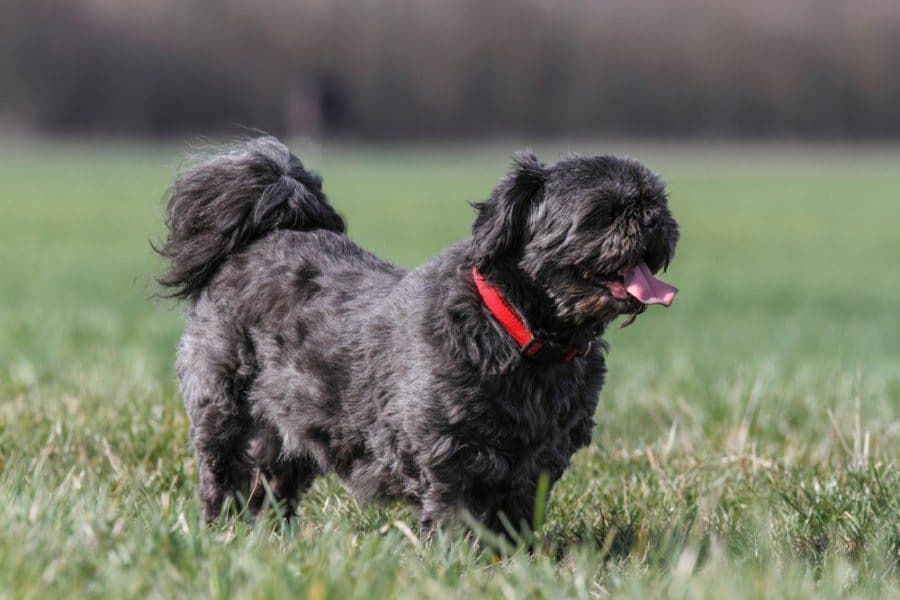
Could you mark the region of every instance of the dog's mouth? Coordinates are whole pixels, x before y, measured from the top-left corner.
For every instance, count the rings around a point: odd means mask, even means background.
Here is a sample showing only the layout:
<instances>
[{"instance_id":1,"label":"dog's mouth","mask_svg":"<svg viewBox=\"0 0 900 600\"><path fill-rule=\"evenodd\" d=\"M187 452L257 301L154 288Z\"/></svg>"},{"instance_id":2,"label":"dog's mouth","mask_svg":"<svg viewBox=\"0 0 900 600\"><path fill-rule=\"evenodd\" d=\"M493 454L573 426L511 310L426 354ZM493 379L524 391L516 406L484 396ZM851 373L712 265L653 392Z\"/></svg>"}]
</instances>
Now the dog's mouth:
<instances>
[{"instance_id":1,"label":"dog's mouth","mask_svg":"<svg viewBox=\"0 0 900 600\"><path fill-rule=\"evenodd\" d=\"M668 307L672 304L678 291L675 287L655 278L646 263L640 263L639 265L620 269L617 273L611 276L605 276L601 282L609 291L614 298L621 300L633 299L645 305L658 304Z\"/></svg>"}]
</instances>

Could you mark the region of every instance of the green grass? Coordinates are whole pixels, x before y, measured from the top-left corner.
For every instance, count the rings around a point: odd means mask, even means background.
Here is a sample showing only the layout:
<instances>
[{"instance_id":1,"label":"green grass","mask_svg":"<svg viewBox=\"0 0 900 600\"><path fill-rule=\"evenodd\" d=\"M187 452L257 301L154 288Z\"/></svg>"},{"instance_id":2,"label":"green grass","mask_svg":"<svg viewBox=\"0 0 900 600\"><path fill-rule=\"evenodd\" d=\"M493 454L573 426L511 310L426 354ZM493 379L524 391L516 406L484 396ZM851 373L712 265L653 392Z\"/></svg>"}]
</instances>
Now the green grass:
<instances>
[{"instance_id":1,"label":"green grass","mask_svg":"<svg viewBox=\"0 0 900 600\"><path fill-rule=\"evenodd\" d=\"M642 148L635 152L666 175L683 239L667 278L682 289L670 310L652 309L628 329L610 331L609 378L601 398L593 444L579 454L551 497L533 556L519 549L500 554L456 530L443 532L422 546L408 508L358 505L333 478L320 479L303 502L296 525L231 523L208 529L200 524L193 461L171 365L182 318L176 306L148 301L159 264L148 249L148 239L161 233L162 192L174 173L178 154L170 149L6 144L0 158L0 597L99 596L381 597L586 597L607 595L712 597L895 596L900 588L900 202L900 153L829 150L764 152L723 148ZM507 149L377 148L306 153L323 174L333 203L347 216L354 239L384 256L411 267L467 233L472 213L465 201L484 197L505 166Z\"/></svg>"}]
</instances>

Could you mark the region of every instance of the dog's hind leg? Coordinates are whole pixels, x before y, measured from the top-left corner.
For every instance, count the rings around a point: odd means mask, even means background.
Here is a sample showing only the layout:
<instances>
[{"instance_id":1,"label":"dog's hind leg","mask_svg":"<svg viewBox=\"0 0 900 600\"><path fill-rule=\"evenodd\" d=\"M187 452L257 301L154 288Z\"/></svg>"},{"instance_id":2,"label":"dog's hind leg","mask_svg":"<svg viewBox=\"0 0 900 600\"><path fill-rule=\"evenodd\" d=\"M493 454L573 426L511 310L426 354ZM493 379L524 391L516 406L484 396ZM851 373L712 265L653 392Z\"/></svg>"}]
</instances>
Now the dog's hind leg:
<instances>
[{"instance_id":1,"label":"dog's hind leg","mask_svg":"<svg viewBox=\"0 0 900 600\"><path fill-rule=\"evenodd\" d=\"M192 426L192 439L196 452L200 483L200 497L206 522L214 522L218 517L226 500L230 497L235 503L235 509L248 497L252 469L247 454L248 431L239 415L227 414L214 410L201 411L196 425Z\"/></svg>"},{"instance_id":2,"label":"dog's hind leg","mask_svg":"<svg viewBox=\"0 0 900 600\"><path fill-rule=\"evenodd\" d=\"M237 503L247 499L250 486L252 467L248 451L252 425L246 401L246 390L252 380L255 369L247 349L226 345L226 338L213 335L206 327L201 335L193 336L190 327L179 347L177 363L181 392L191 423L191 440L196 453L200 484L200 498L206 522L213 522L218 518L226 501L231 498Z\"/></svg>"},{"instance_id":3,"label":"dog's hind leg","mask_svg":"<svg viewBox=\"0 0 900 600\"><path fill-rule=\"evenodd\" d=\"M285 456L282 451L282 439L273 428L263 428L254 443L254 459L256 466L249 501L249 506L252 513L257 514L263 509L270 498L274 500L283 517L289 519L295 515L299 501L312 484L316 477L322 474L320 467L310 454L305 453L295 456Z\"/></svg>"}]
</instances>

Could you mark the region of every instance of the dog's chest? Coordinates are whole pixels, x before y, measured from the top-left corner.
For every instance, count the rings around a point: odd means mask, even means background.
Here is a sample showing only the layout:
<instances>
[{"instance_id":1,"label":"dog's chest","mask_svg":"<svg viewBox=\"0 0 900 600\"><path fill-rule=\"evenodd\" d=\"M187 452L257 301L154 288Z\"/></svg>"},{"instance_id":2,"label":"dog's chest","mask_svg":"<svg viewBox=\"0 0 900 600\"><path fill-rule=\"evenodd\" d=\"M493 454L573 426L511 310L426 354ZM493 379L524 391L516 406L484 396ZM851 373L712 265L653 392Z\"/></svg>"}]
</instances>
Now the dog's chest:
<instances>
[{"instance_id":1,"label":"dog's chest","mask_svg":"<svg viewBox=\"0 0 900 600\"><path fill-rule=\"evenodd\" d=\"M486 438L497 442L499 450L520 453L538 453L568 446L571 430L586 419L590 419L596 407L599 382L590 381L583 370L576 371L564 369L521 369L507 377L485 386L480 395L484 415L473 420L480 420L486 430Z\"/></svg>"}]
</instances>

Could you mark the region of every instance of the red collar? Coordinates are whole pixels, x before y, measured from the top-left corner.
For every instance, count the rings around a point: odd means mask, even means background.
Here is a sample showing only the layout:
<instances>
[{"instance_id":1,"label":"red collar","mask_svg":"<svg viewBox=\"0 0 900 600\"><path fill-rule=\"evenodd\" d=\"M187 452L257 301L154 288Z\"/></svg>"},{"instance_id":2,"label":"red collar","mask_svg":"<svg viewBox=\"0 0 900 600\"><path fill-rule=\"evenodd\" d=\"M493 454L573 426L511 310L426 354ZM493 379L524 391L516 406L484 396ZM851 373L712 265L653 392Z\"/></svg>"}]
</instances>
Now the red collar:
<instances>
[{"instance_id":1,"label":"red collar","mask_svg":"<svg viewBox=\"0 0 900 600\"><path fill-rule=\"evenodd\" d=\"M567 363L580 354L587 354L590 350L590 343L585 349L573 348L563 348L554 344L537 340L522 319L506 300L498 289L485 280L477 268L473 265L472 272L475 285L484 304L493 317L514 340L522 353L526 357L548 362L555 360L560 360Z\"/></svg>"}]
</instances>

